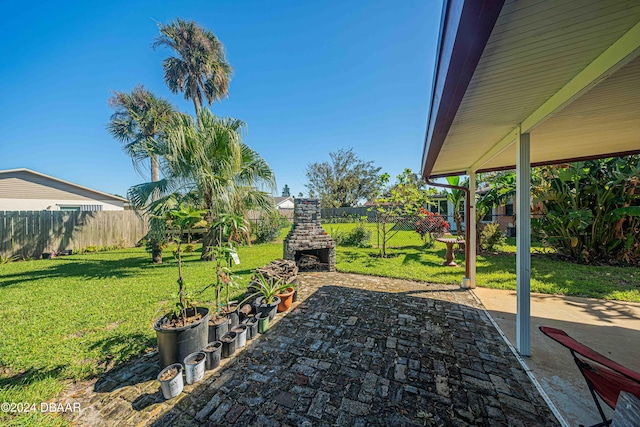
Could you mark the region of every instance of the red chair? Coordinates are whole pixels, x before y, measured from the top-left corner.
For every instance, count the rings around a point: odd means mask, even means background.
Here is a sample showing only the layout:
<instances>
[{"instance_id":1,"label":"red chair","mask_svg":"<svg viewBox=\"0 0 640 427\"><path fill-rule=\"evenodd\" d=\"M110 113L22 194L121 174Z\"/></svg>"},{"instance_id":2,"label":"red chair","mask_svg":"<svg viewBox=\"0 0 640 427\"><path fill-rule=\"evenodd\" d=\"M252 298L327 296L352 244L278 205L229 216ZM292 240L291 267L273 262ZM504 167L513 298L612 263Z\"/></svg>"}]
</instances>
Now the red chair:
<instances>
[{"instance_id":1,"label":"red chair","mask_svg":"<svg viewBox=\"0 0 640 427\"><path fill-rule=\"evenodd\" d=\"M583 375L603 421L591 427L604 427L610 425L611 420L607 420L599 401L598 396L609 406L614 410L621 391L626 391L640 398L640 374L616 363L570 337L562 330L544 326L540 326L541 332L569 349L580 371Z\"/></svg>"}]
</instances>

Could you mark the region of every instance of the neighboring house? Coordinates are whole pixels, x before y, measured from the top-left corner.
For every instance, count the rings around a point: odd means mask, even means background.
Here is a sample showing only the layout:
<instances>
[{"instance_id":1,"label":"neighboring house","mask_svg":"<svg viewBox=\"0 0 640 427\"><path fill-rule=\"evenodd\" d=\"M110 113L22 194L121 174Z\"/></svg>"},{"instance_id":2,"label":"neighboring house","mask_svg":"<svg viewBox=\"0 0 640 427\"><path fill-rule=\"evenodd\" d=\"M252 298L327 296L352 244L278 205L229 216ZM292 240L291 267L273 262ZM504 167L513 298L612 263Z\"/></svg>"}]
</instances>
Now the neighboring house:
<instances>
[{"instance_id":1,"label":"neighboring house","mask_svg":"<svg viewBox=\"0 0 640 427\"><path fill-rule=\"evenodd\" d=\"M284 216L291 222L293 221L294 213L294 197L290 196L286 197L273 197L274 203L275 208L280 214ZM253 210L248 212L247 218L252 221L258 221L262 212Z\"/></svg>"},{"instance_id":2,"label":"neighboring house","mask_svg":"<svg viewBox=\"0 0 640 427\"><path fill-rule=\"evenodd\" d=\"M40 211L44 210L57 211L86 211L123 210L127 200L123 198L79 185L37 172L24 168L0 171L0 211Z\"/></svg>"},{"instance_id":3,"label":"neighboring house","mask_svg":"<svg viewBox=\"0 0 640 427\"><path fill-rule=\"evenodd\" d=\"M294 199L291 195L287 197L274 197L274 201L275 203L276 209L280 210L281 209L294 209Z\"/></svg>"}]
</instances>

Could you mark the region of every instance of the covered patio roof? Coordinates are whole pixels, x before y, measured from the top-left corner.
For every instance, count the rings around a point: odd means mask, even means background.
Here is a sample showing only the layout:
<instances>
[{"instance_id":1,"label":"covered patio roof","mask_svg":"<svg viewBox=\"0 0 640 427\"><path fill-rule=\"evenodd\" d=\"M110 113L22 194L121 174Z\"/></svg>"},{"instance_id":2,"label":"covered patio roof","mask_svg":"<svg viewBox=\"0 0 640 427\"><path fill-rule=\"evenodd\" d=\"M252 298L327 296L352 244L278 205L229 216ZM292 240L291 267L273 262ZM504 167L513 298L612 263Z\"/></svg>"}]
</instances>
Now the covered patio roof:
<instances>
[{"instance_id":1,"label":"covered patio roof","mask_svg":"<svg viewBox=\"0 0 640 427\"><path fill-rule=\"evenodd\" d=\"M422 163L422 176L426 179L452 175L469 175L470 194L474 194L477 172L516 168L517 183L516 204L517 252L516 256L517 298L516 346L521 355L530 356L530 166L640 153L640 3L626 0L577 0L555 1L533 0L444 0L443 15ZM467 248L475 248L475 200L471 197L467 219ZM468 249L466 262L469 284L475 287L475 251Z\"/></svg>"},{"instance_id":2,"label":"covered patio roof","mask_svg":"<svg viewBox=\"0 0 640 427\"><path fill-rule=\"evenodd\" d=\"M530 133L530 161L533 166L591 158L640 153L640 3L621 0L570 0L559 2L532 0L487 0L483 1L445 0L442 29L422 163L422 173L425 178L513 168L516 163L516 144L519 134Z\"/></svg>"}]
</instances>

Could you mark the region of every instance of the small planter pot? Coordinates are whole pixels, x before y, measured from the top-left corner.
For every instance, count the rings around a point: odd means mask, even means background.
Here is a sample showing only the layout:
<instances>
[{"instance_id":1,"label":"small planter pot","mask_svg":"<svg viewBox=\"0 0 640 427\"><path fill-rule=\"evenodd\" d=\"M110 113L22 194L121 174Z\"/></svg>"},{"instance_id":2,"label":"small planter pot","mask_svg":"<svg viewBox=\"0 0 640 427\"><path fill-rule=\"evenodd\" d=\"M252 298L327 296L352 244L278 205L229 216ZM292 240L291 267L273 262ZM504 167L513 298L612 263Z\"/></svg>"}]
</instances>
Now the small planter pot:
<instances>
[{"instance_id":1,"label":"small planter pot","mask_svg":"<svg viewBox=\"0 0 640 427\"><path fill-rule=\"evenodd\" d=\"M231 331L236 333L236 347L238 348L242 348L246 345L247 335L247 325L243 324L240 324L234 327L233 327Z\"/></svg>"},{"instance_id":2,"label":"small planter pot","mask_svg":"<svg viewBox=\"0 0 640 427\"><path fill-rule=\"evenodd\" d=\"M254 316L253 317L249 317L245 320L244 324L245 323L247 327L247 339L251 340L252 339L256 338L258 334L258 318Z\"/></svg>"},{"instance_id":3,"label":"small planter pot","mask_svg":"<svg viewBox=\"0 0 640 427\"><path fill-rule=\"evenodd\" d=\"M230 311L226 312L225 315L229 320L229 324L228 328L229 332L233 327L237 326L240 322L238 311L237 301L230 301Z\"/></svg>"},{"instance_id":4,"label":"small planter pot","mask_svg":"<svg viewBox=\"0 0 640 427\"><path fill-rule=\"evenodd\" d=\"M239 317L239 321L242 323L251 315L256 313L255 312L254 308L251 304L247 303L241 306L238 310Z\"/></svg>"},{"instance_id":5,"label":"small planter pot","mask_svg":"<svg viewBox=\"0 0 640 427\"><path fill-rule=\"evenodd\" d=\"M182 374L182 366L179 362L168 366L161 370L157 377L157 378L160 383L161 390L165 399L169 400L179 395L183 390L184 386Z\"/></svg>"},{"instance_id":6,"label":"small planter pot","mask_svg":"<svg viewBox=\"0 0 640 427\"><path fill-rule=\"evenodd\" d=\"M186 380L187 384L193 384L203 379L205 370L206 359L206 355L203 351L199 351L191 354L184 359L185 372Z\"/></svg>"},{"instance_id":7,"label":"small planter pot","mask_svg":"<svg viewBox=\"0 0 640 427\"><path fill-rule=\"evenodd\" d=\"M210 342L203 350L206 356L205 370L211 370L216 368L220 365L222 346L222 342L218 341Z\"/></svg>"},{"instance_id":8,"label":"small planter pot","mask_svg":"<svg viewBox=\"0 0 640 427\"><path fill-rule=\"evenodd\" d=\"M212 342L219 341L223 335L229 331L229 321L228 317L224 316L216 319L210 319L208 327L208 342Z\"/></svg>"},{"instance_id":9,"label":"small planter pot","mask_svg":"<svg viewBox=\"0 0 640 427\"><path fill-rule=\"evenodd\" d=\"M235 354L236 346L236 332L229 332L222 336L221 340L222 344L222 357L227 358L231 357Z\"/></svg>"},{"instance_id":10,"label":"small planter pot","mask_svg":"<svg viewBox=\"0 0 640 427\"><path fill-rule=\"evenodd\" d=\"M258 332L261 334L265 333L269 328L269 318L268 314L258 313L256 317L258 321Z\"/></svg>"},{"instance_id":11,"label":"small planter pot","mask_svg":"<svg viewBox=\"0 0 640 427\"><path fill-rule=\"evenodd\" d=\"M278 294L278 298L279 297L281 301L278 305L277 308L277 312L284 312L288 310L293 302L293 296L295 292L295 288L288 288L286 292L282 294Z\"/></svg>"},{"instance_id":12,"label":"small planter pot","mask_svg":"<svg viewBox=\"0 0 640 427\"><path fill-rule=\"evenodd\" d=\"M256 301L256 306L257 312L268 315L269 320L273 320L277 311L277 307L281 301L279 297L275 297L275 298L272 304L268 304L264 303L264 297L258 297Z\"/></svg>"},{"instance_id":13,"label":"small planter pot","mask_svg":"<svg viewBox=\"0 0 640 427\"><path fill-rule=\"evenodd\" d=\"M296 286L292 299L292 303L295 303L298 299L298 289Z\"/></svg>"}]
</instances>

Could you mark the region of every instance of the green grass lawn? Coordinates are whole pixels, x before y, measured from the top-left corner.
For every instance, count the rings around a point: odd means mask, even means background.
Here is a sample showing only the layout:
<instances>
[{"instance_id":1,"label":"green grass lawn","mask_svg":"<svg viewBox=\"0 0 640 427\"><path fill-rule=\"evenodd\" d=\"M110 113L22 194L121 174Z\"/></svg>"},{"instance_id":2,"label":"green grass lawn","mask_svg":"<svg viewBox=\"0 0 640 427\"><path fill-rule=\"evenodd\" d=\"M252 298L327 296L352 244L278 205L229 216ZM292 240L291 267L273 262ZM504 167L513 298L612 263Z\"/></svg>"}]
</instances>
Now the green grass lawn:
<instances>
[{"instance_id":1,"label":"green grass lawn","mask_svg":"<svg viewBox=\"0 0 640 427\"><path fill-rule=\"evenodd\" d=\"M54 259L10 263L0 266L0 318L4 320L0 324L0 402L34 402L38 404L53 397L65 387L63 380L91 378L155 345L155 332L152 327L153 321L162 315L162 302L176 292L177 267L170 251L165 252L165 264L153 266L144 250L136 248L91 254L61 257ZM245 288L252 270L282 256L282 244L266 244L240 248L241 264L233 269L243 280ZM200 262L198 252L185 255L184 272L185 282L195 285L191 289L200 288L212 281L215 264ZM0 412L0 424L29 425L37 424L58 425L58 419L36 415L23 415L11 419ZM213 292L207 289L203 299L214 299ZM234 291L238 296L244 289Z\"/></svg>"},{"instance_id":2,"label":"green grass lawn","mask_svg":"<svg viewBox=\"0 0 640 427\"><path fill-rule=\"evenodd\" d=\"M18 262L0 265L0 357L0 402L26 402L39 403L53 398L64 389L66 380L80 380L93 377L155 346L155 334L151 323L163 313L162 305L176 290L177 268L169 250L165 254L165 264L152 266L144 249L135 248L45 260ZM597 267L579 265L555 260L538 247L533 249L531 289L536 292L578 295L628 301L640 301L640 273L637 268ZM337 248L337 267L340 271L444 283L461 283L464 267L442 267L446 247L438 243L433 249L422 249L419 236L413 232L406 239L417 239L416 244L390 249L391 258L383 259L376 256L378 249ZM480 286L515 290L515 247L510 239L500 253L478 257L478 282ZM233 268L246 285L253 269L282 256L282 243L272 243L239 248L241 264ZM197 252L185 256L184 276L194 290L213 281L214 264L200 262ZM12 417L0 413L0 425L60 425L60 419L35 415ZM202 300L213 299L213 293L209 289ZM326 228L341 226L346 224L328 224ZM463 255L456 254L457 261L463 261Z\"/></svg>"}]
</instances>

